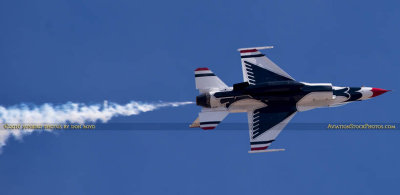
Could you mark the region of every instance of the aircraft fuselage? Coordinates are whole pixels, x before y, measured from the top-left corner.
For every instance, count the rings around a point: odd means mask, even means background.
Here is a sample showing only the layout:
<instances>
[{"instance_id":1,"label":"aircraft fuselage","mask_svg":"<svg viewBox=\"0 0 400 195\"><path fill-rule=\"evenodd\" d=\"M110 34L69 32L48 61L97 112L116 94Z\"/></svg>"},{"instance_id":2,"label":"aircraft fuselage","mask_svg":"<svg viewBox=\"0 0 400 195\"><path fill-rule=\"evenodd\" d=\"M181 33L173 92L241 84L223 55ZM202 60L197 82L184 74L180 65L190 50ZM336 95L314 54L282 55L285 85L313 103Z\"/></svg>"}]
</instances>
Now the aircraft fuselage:
<instances>
[{"instance_id":1,"label":"aircraft fuselage","mask_svg":"<svg viewBox=\"0 0 400 195\"><path fill-rule=\"evenodd\" d=\"M276 81L272 82L268 82L255 85L250 85L246 82L236 84L232 87L223 90L211 91L207 93L203 93L196 97L196 101L197 105L207 108L225 107L230 112L248 112L248 110L266 106L281 107L295 107L297 111L304 111L316 108L342 105L350 102L368 99L377 95L377 93L385 93L381 89L366 87L336 87L329 83L308 83L293 81Z\"/></svg>"}]
</instances>

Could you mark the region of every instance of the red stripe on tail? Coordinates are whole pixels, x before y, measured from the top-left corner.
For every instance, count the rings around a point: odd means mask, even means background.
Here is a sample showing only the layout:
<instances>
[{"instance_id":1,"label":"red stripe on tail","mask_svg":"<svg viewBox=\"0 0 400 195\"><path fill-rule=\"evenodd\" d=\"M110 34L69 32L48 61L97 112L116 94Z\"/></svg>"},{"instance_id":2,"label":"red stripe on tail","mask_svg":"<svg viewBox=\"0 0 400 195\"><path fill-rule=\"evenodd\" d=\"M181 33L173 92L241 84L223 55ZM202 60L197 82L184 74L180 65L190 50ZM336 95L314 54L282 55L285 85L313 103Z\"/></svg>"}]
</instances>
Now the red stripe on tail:
<instances>
[{"instance_id":1,"label":"red stripe on tail","mask_svg":"<svg viewBox=\"0 0 400 195\"><path fill-rule=\"evenodd\" d=\"M194 71L201 71L208 70L210 69L203 67L205 68L198 68Z\"/></svg>"},{"instance_id":2,"label":"red stripe on tail","mask_svg":"<svg viewBox=\"0 0 400 195\"><path fill-rule=\"evenodd\" d=\"M210 130L215 129L215 127L200 127L204 130Z\"/></svg>"},{"instance_id":3,"label":"red stripe on tail","mask_svg":"<svg viewBox=\"0 0 400 195\"><path fill-rule=\"evenodd\" d=\"M240 53L247 53L252 52L256 52L259 50L255 49L249 49L245 50L241 50Z\"/></svg>"},{"instance_id":4,"label":"red stripe on tail","mask_svg":"<svg viewBox=\"0 0 400 195\"><path fill-rule=\"evenodd\" d=\"M264 150L265 150L269 147L267 146L263 147L251 148L251 151Z\"/></svg>"}]
</instances>

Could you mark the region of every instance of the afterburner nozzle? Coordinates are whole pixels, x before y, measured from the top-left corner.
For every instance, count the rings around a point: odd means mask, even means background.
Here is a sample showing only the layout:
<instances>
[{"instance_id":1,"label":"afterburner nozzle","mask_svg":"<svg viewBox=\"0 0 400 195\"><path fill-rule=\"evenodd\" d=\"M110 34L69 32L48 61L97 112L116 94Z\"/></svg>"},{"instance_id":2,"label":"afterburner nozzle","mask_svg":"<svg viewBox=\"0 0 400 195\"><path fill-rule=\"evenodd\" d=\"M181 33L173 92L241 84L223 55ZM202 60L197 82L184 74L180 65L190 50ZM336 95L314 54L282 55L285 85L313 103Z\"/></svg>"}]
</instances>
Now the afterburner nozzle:
<instances>
[{"instance_id":1,"label":"afterburner nozzle","mask_svg":"<svg viewBox=\"0 0 400 195\"><path fill-rule=\"evenodd\" d=\"M208 93L204 93L199 95L196 97L196 103L199 107L200 106L208 108L211 108L210 99L210 94Z\"/></svg>"}]
</instances>

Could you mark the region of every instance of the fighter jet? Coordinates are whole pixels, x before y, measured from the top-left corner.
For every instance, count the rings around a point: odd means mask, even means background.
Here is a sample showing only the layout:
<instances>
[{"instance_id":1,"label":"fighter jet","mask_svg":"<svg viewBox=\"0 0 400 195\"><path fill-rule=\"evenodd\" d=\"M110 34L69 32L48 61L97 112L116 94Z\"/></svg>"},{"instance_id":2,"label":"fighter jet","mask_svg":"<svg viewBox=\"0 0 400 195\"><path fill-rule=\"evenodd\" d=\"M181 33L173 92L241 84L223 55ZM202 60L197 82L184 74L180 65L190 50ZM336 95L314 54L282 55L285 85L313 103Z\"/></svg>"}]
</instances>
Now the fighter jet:
<instances>
[{"instance_id":1,"label":"fighter jet","mask_svg":"<svg viewBox=\"0 0 400 195\"><path fill-rule=\"evenodd\" d=\"M334 86L330 83L309 83L297 81L263 54L259 50L274 48L270 46L265 47L243 48L237 50L240 52L244 82L234 84L233 87L229 87L208 68L197 68L195 71L195 78L196 88L201 93L196 98L196 104L202 108L197 119L189 127L199 127L205 130L209 130L213 129L230 113L235 113L246 112L248 117L250 144L250 153L281 151L285 149L267 149L274 142L279 134L294 116L296 113L322 107L333 107L343 105L352 102L366 100L380 95L389 91L384 89L368 87L342 87Z\"/></svg>"}]
</instances>

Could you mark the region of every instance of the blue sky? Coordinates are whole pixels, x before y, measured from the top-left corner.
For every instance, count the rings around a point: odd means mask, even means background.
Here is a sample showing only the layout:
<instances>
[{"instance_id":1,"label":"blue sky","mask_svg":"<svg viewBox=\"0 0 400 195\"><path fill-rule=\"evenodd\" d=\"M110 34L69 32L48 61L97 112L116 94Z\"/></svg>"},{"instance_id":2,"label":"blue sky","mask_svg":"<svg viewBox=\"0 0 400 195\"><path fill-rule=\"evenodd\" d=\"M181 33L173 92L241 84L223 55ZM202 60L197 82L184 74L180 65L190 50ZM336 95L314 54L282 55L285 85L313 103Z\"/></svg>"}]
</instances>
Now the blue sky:
<instances>
[{"instance_id":1,"label":"blue sky","mask_svg":"<svg viewBox=\"0 0 400 195\"><path fill-rule=\"evenodd\" d=\"M47 102L58 104L67 102L98 103L107 100L123 104L132 100L148 102L167 101L193 101L196 95L193 70L198 67L209 67L228 84L241 82L240 56L236 49L243 47L274 45L274 49L266 51L269 57L297 80L311 82L329 82L339 86L368 86L395 90L374 99L329 109L318 109L297 114L291 122L399 122L398 101L400 26L399 2L395 1L253 1L83 1L17 1L0 1L0 54L1 78L0 105L11 106L22 102L40 104ZM242 194L246 193L293 194L393 194L398 192L400 158L398 154L400 133L393 131L332 132L328 130L314 131L283 131L272 147L287 148L285 152L255 155L249 155L248 131L207 131L188 129L177 131L81 131L31 134L20 141L10 139L0 156L0 194ZM115 118L111 122L192 122L200 109L193 105L175 108L166 108L136 116ZM246 114L229 115L225 122L247 122Z\"/></svg>"}]
</instances>

